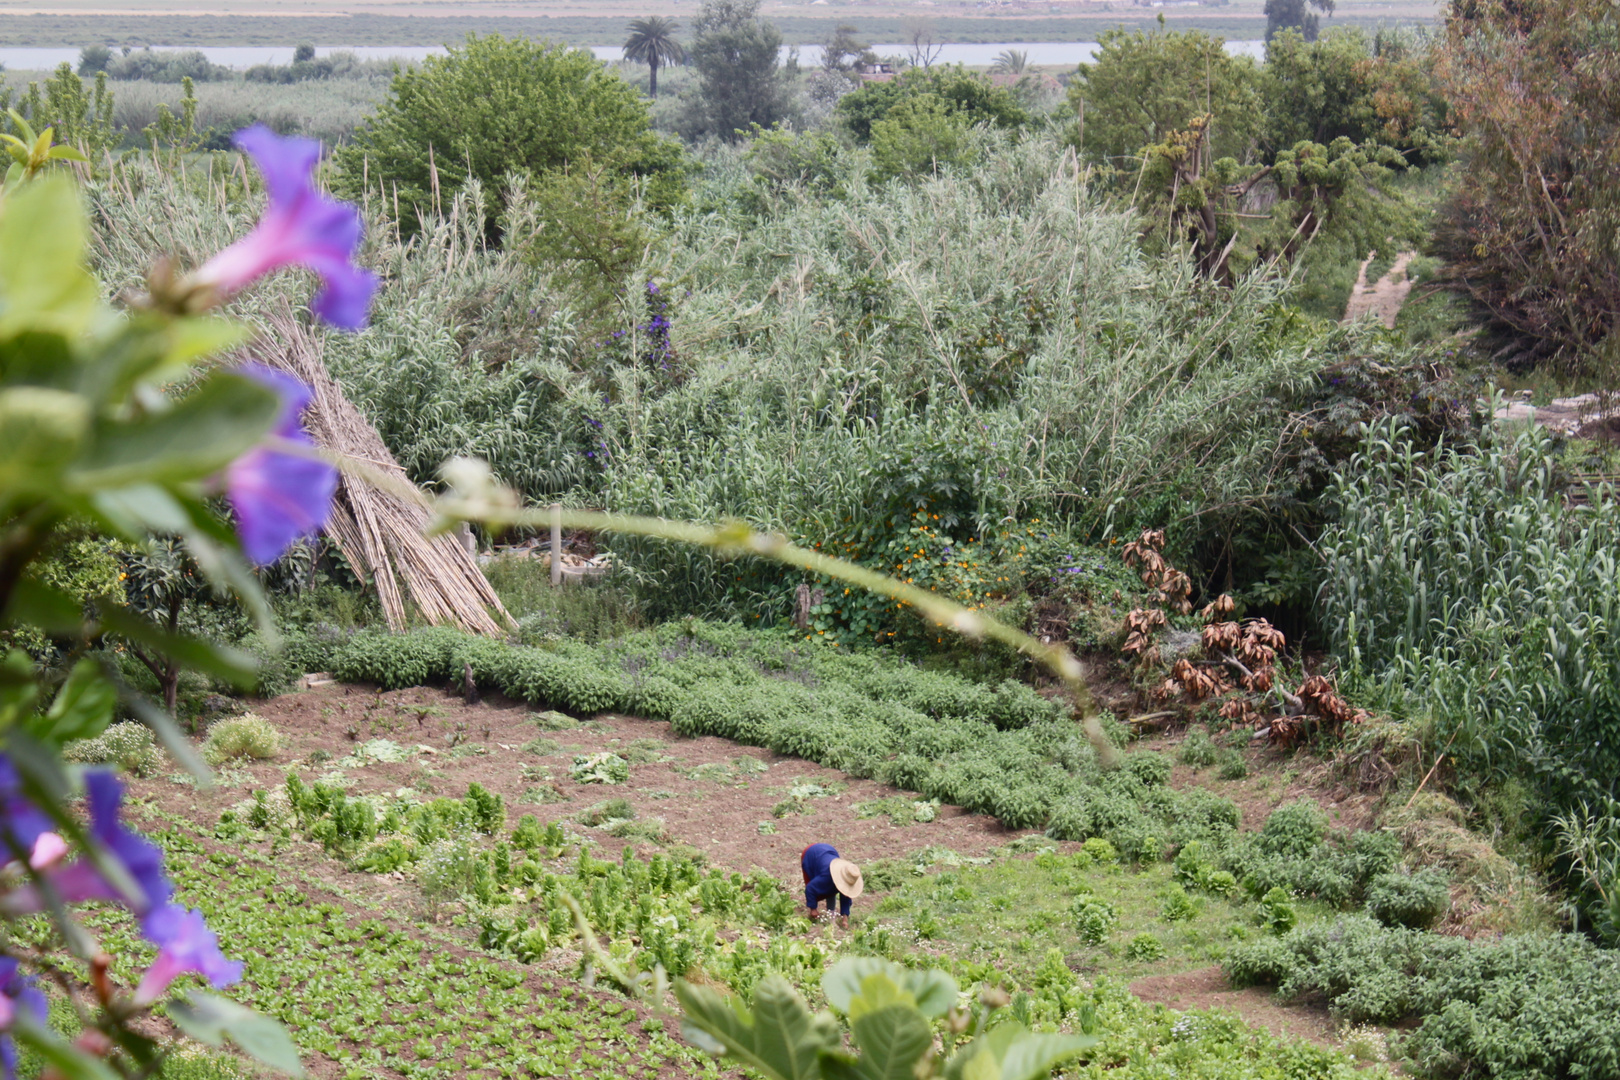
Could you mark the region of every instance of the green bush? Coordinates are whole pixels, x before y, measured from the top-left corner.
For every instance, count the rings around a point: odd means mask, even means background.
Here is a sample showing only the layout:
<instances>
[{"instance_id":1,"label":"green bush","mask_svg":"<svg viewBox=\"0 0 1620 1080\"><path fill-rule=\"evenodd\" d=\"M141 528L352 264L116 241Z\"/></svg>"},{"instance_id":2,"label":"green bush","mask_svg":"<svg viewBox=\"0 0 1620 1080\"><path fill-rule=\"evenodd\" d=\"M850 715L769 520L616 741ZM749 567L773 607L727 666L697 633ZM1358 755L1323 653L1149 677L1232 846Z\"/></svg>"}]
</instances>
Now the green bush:
<instances>
[{"instance_id":1,"label":"green bush","mask_svg":"<svg viewBox=\"0 0 1620 1080\"><path fill-rule=\"evenodd\" d=\"M1203 727L1195 727L1189 730L1177 752L1177 756L1182 763L1198 769L1215 764L1219 756L1219 750L1211 739L1207 729Z\"/></svg>"},{"instance_id":2,"label":"green bush","mask_svg":"<svg viewBox=\"0 0 1620 1080\"><path fill-rule=\"evenodd\" d=\"M1076 932L1082 942L1094 946L1103 944L1118 921L1118 913L1114 906L1093 895L1081 895L1070 909L1074 921Z\"/></svg>"},{"instance_id":3,"label":"green bush","mask_svg":"<svg viewBox=\"0 0 1620 1080\"><path fill-rule=\"evenodd\" d=\"M470 35L463 46L396 72L389 96L350 144L337 150L338 188L350 196L378 198L411 210L414 219L401 223L408 229L420 226L420 214L449 199L470 178L480 184L493 220L495 199L511 172L537 176L594 159L645 180L647 201L664 207L679 199L683 184L680 149L651 132L646 106L632 87L585 52L546 42Z\"/></svg>"},{"instance_id":4,"label":"green bush","mask_svg":"<svg viewBox=\"0 0 1620 1080\"><path fill-rule=\"evenodd\" d=\"M1128 959L1139 962L1150 962L1162 959L1167 955L1167 950L1161 941L1150 932L1143 931L1130 939L1125 948L1125 954Z\"/></svg>"},{"instance_id":5,"label":"green bush","mask_svg":"<svg viewBox=\"0 0 1620 1080\"><path fill-rule=\"evenodd\" d=\"M216 765L241 758L256 760L268 760L280 752L283 742L281 735L267 720L253 713L220 720L209 727L203 747L203 754L210 763Z\"/></svg>"},{"instance_id":6,"label":"green bush","mask_svg":"<svg viewBox=\"0 0 1620 1080\"><path fill-rule=\"evenodd\" d=\"M1238 947L1224 961L1228 977L1237 985L1275 985L1282 997L1321 996L1335 1011L1353 1022L1416 1025L1404 1046L1415 1075L1437 1078L1487 1076L1526 1080L1620 1075L1620 1016L1612 1006L1620 997L1620 956L1573 935L1510 935L1497 941L1475 942L1408 929L1387 927L1360 915L1298 928L1285 937Z\"/></svg>"},{"instance_id":7,"label":"green bush","mask_svg":"<svg viewBox=\"0 0 1620 1080\"><path fill-rule=\"evenodd\" d=\"M158 748L152 731L143 724L130 721L111 725L100 735L95 738L68 742L63 749L63 756L68 762L109 765L137 777L150 776L161 767L164 757Z\"/></svg>"},{"instance_id":8,"label":"green bush","mask_svg":"<svg viewBox=\"0 0 1620 1080\"><path fill-rule=\"evenodd\" d=\"M1427 869L1416 874L1386 873L1373 877L1366 891L1366 911L1385 926L1401 926L1416 929L1427 929L1442 919L1450 909L1449 883L1445 875L1435 870Z\"/></svg>"}]
</instances>

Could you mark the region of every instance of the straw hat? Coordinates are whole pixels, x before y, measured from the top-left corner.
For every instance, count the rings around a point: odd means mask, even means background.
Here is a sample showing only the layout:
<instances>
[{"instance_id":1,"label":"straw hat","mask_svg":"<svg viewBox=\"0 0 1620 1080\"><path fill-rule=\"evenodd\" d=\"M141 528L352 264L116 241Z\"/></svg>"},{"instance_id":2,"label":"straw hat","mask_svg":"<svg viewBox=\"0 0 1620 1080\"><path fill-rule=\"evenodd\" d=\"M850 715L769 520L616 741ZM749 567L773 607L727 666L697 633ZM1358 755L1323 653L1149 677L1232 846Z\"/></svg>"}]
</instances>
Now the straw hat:
<instances>
[{"instance_id":1,"label":"straw hat","mask_svg":"<svg viewBox=\"0 0 1620 1080\"><path fill-rule=\"evenodd\" d=\"M830 864L829 871L838 893L852 900L858 898L865 888L860 869L853 863L843 858L836 858Z\"/></svg>"}]
</instances>

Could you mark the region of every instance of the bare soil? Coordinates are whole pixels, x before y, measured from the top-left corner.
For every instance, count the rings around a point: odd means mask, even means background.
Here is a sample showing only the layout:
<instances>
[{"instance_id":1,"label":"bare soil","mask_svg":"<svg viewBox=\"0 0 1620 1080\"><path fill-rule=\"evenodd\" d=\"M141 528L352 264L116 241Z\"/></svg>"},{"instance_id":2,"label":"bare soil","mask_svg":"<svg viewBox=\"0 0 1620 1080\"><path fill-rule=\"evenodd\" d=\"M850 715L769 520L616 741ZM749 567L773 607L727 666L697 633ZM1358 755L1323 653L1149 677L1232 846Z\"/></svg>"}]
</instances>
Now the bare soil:
<instances>
[{"instance_id":1,"label":"bare soil","mask_svg":"<svg viewBox=\"0 0 1620 1080\"><path fill-rule=\"evenodd\" d=\"M1277 1036L1304 1039L1325 1046L1336 1046L1333 1021L1325 1008L1318 1006L1280 1004L1269 991L1256 987L1237 989L1230 987L1219 965L1177 974L1146 977L1129 984L1130 991L1143 1000L1177 1010L1204 1009L1222 1009L1238 1014L1249 1024L1263 1028Z\"/></svg>"},{"instance_id":2,"label":"bare soil","mask_svg":"<svg viewBox=\"0 0 1620 1080\"><path fill-rule=\"evenodd\" d=\"M1350 323L1369 316L1378 318L1386 328L1392 328L1412 286L1406 272L1409 262L1418 255L1414 250L1399 253L1389 271L1377 282L1369 287L1367 280L1367 270L1377 253L1370 253L1360 266L1356 283L1352 290L1343 319L1343 323Z\"/></svg>"}]
</instances>

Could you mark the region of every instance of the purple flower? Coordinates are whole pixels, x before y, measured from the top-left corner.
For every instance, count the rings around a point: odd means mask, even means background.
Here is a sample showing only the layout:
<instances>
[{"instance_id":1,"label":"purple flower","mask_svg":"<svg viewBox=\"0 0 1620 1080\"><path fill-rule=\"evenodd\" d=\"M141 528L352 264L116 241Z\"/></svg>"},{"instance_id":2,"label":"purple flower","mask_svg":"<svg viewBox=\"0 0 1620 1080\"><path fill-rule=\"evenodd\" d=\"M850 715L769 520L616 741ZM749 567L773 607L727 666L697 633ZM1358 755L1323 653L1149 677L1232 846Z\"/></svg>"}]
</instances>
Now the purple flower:
<instances>
[{"instance_id":1,"label":"purple flower","mask_svg":"<svg viewBox=\"0 0 1620 1080\"><path fill-rule=\"evenodd\" d=\"M164 873L161 850L140 835L124 826L119 817L123 787L109 770L93 770L84 774L90 817L90 834L106 856L117 862L134 882L137 895L126 896L105 879L93 863L82 857L60 870L45 870L46 876L66 904L95 899L122 902L140 917L167 903L173 888ZM6 908L15 915L42 910L42 905L32 886L24 886L6 898Z\"/></svg>"},{"instance_id":2,"label":"purple flower","mask_svg":"<svg viewBox=\"0 0 1620 1080\"><path fill-rule=\"evenodd\" d=\"M216 936L206 925L200 911L187 909L176 904L165 904L151 912L143 921L143 930L148 938L160 946L157 958L144 975L136 990L135 1001L138 1005L150 1004L163 994L178 976L189 973L201 974L216 989L239 981L243 968L242 962L228 960L219 950Z\"/></svg>"},{"instance_id":3,"label":"purple flower","mask_svg":"<svg viewBox=\"0 0 1620 1080\"><path fill-rule=\"evenodd\" d=\"M48 1004L44 995L34 984L33 978L20 973L17 959L0 956L0 1072L6 1080L15 1080L17 1060L16 1049L8 1033L18 1013L27 1014L32 1021L43 1024L46 1019Z\"/></svg>"},{"instance_id":4,"label":"purple flower","mask_svg":"<svg viewBox=\"0 0 1620 1080\"><path fill-rule=\"evenodd\" d=\"M32 855L41 836L54 828L48 817L23 795L20 779L8 757L0 753L0 866L22 855Z\"/></svg>"},{"instance_id":5,"label":"purple flower","mask_svg":"<svg viewBox=\"0 0 1620 1080\"><path fill-rule=\"evenodd\" d=\"M297 538L315 533L326 521L339 478L336 468L323 461L261 445L247 452L225 469L225 484L245 553L258 565L273 563ZM308 387L286 374L249 364L238 371L274 390L282 398L282 411L273 434L282 441L313 447L313 442L300 425L299 418L312 396Z\"/></svg>"},{"instance_id":6,"label":"purple flower","mask_svg":"<svg viewBox=\"0 0 1620 1080\"><path fill-rule=\"evenodd\" d=\"M279 137L261 124L237 132L233 142L254 159L264 178L269 197L267 211L250 234L216 254L194 275L197 283L211 286L228 297L262 276L286 266L304 266L322 277L322 287L310 305L318 316L335 326L353 331L363 326L379 279L351 262L364 230L359 212L351 205L328 199L315 188L312 175L322 153L319 141Z\"/></svg>"}]
</instances>

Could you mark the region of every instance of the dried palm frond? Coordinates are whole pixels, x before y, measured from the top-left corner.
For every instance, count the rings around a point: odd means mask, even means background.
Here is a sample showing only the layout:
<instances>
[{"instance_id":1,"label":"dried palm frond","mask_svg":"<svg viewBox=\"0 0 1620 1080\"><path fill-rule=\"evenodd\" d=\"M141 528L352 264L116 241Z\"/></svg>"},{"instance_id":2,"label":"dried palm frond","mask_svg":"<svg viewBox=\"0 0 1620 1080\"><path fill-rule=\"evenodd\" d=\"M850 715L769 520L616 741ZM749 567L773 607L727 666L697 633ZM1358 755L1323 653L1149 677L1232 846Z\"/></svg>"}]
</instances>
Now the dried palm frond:
<instances>
[{"instance_id":1,"label":"dried palm frond","mask_svg":"<svg viewBox=\"0 0 1620 1080\"><path fill-rule=\"evenodd\" d=\"M406 595L430 625L451 624L474 633L499 637L514 622L466 548L451 535L424 536L432 513L415 488L374 429L329 374L323 361L321 339L302 324L284 299L269 308L263 333L243 349L246 358L296 377L312 389L311 401L303 416L304 426L319 447L399 482L384 488L352 469L343 471L326 530L353 567L375 585L384 616L393 631L407 628Z\"/></svg>"}]
</instances>

